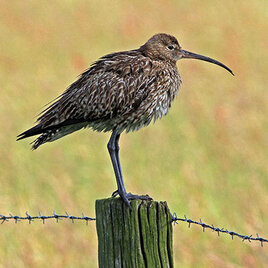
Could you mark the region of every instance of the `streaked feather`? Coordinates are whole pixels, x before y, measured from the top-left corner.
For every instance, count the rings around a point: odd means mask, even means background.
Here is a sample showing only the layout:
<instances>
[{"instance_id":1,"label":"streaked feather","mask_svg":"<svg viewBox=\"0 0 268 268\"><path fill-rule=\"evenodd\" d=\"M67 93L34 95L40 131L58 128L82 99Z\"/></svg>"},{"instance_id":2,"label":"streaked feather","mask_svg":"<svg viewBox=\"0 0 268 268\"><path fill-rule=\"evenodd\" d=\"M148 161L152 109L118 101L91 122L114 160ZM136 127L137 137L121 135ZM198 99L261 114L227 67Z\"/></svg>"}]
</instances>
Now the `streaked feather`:
<instances>
[{"instance_id":1,"label":"streaked feather","mask_svg":"<svg viewBox=\"0 0 268 268\"><path fill-rule=\"evenodd\" d=\"M87 70L57 98L40 115L37 119L37 125L30 129L19 135L17 139L22 139L33 135L42 134L34 142L33 149L35 149L45 142L53 141L66 135L85 127L90 127L94 130L99 131L110 131L117 127L118 132L129 131L134 131L149 124L153 120L160 118L167 113L178 90L181 80L175 62L158 58L153 59L148 52L147 55L143 45L140 49L109 54L102 57L91 65L91 67Z\"/></svg>"}]
</instances>

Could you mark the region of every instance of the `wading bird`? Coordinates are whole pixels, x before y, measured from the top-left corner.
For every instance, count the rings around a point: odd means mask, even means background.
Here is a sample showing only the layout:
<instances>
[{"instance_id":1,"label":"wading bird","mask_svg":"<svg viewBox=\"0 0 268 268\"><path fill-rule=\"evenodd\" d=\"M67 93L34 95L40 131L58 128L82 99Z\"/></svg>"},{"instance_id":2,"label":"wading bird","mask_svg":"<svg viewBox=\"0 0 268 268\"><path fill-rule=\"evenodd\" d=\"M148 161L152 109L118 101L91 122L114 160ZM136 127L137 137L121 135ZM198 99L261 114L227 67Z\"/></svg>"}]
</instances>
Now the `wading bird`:
<instances>
[{"instance_id":1,"label":"wading bird","mask_svg":"<svg viewBox=\"0 0 268 268\"><path fill-rule=\"evenodd\" d=\"M137 49L109 54L102 57L94 63L48 107L42 113L37 120L36 125L18 136L18 140L37 135L41 135L33 143L32 149L36 149L44 143L54 141L64 136L83 128L90 128L96 131L112 132L110 139L107 146L111 159L117 183L117 189L112 196L119 195L130 208L129 199L150 199L150 196L140 196L127 193L124 184L119 157L119 139L122 132L136 131L168 113L172 102L177 94L181 83L181 78L176 65L177 61L184 58L201 60L217 64L233 74L228 67L216 60L197 54L182 49L176 38L167 34L161 33L153 36L143 45Z\"/></svg>"}]
</instances>

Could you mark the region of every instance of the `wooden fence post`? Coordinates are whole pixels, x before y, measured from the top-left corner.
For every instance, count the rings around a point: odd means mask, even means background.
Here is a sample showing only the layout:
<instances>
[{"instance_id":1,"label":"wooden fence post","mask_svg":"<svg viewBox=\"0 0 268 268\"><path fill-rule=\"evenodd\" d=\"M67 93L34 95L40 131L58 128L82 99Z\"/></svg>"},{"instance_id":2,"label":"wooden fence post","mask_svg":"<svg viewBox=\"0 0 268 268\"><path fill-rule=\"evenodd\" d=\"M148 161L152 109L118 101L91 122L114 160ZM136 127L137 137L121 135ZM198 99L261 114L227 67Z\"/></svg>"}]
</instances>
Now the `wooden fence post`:
<instances>
[{"instance_id":1,"label":"wooden fence post","mask_svg":"<svg viewBox=\"0 0 268 268\"><path fill-rule=\"evenodd\" d=\"M135 200L131 200L132 211L118 198L109 198L96 201L96 221L98 240L98 259L100 268L119 268L123 267L128 268L153 267L151 268L164 267L174 267L173 260L172 229L172 218L166 202L147 201Z\"/></svg>"}]
</instances>

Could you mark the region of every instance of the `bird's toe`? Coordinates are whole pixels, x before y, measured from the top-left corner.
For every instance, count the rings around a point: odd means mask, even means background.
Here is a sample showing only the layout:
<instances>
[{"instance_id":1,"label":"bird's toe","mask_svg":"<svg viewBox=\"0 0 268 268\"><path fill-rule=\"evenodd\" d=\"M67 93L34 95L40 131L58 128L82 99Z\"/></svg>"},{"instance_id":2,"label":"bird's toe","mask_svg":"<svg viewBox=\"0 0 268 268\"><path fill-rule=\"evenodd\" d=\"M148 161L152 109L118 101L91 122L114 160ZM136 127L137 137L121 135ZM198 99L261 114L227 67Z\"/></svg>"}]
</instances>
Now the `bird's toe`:
<instances>
[{"instance_id":1,"label":"bird's toe","mask_svg":"<svg viewBox=\"0 0 268 268\"><path fill-rule=\"evenodd\" d=\"M127 196L128 200L140 199L141 200L154 200L148 195L136 195L131 193L127 193Z\"/></svg>"}]
</instances>

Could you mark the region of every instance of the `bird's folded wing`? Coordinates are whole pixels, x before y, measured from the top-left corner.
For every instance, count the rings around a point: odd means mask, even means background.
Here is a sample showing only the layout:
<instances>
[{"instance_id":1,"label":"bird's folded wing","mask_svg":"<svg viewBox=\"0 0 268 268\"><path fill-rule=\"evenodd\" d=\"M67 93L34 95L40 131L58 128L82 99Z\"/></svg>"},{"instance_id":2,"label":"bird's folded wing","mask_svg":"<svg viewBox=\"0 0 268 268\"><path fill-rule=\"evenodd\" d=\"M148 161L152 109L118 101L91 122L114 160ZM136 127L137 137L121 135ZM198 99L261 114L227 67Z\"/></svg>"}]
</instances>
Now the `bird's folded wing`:
<instances>
[{"instance_id":1,"label":"bird's folded wing","mask_svg":"<svg viewBox=\"0 0 268 268\"><path fill-rule=\"evenodd\" d=\"M48 107L44 110L38 118L36 126L20 135L22 138L42 133L47 130L56 129L64 126L86 122L90 123L99 120L105 120L116 116L125 115L132 112L135 109L144 101L153 89L153 86L157 76L150 63L144 59L138 62L131 57L123 60L118 57L105 58L105 56L91 66L92 67L81 75L73 84Z\"/></svg>"}]
</instances>

